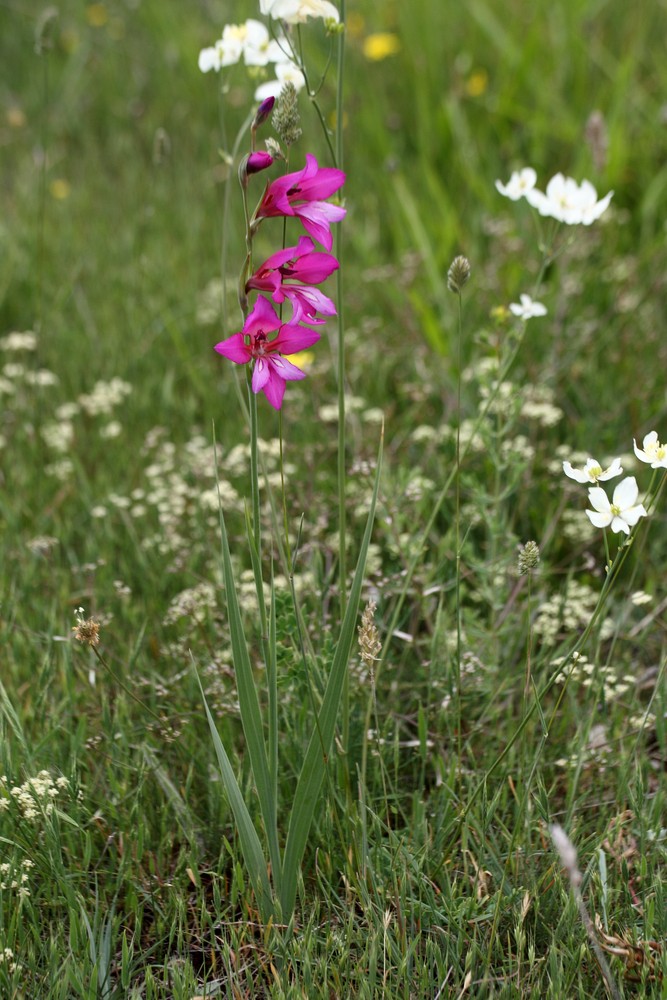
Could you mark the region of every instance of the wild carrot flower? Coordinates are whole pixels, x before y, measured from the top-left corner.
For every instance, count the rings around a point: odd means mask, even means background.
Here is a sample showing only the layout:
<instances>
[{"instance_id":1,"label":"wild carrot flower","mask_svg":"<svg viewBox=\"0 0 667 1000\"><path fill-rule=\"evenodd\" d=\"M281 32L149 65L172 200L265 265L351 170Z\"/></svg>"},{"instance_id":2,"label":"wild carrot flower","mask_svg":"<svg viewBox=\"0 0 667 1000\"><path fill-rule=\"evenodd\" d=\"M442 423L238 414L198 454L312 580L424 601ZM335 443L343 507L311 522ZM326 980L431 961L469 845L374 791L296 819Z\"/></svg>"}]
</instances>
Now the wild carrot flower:
<instances>
[{"instance_id":1,"label":"wild carrot flower","mask_svg":"<svg viewBox=\"0 0 667 1000\"><path fill-rule=\"evenodd\" d=\"M570 478L580 483L595 483L608 480L620 475L623 471L620 458L615 458L610 466L605 469L593 458L588 458L582 469L575 469L568 460L563 463L563 471Z\"/></svg>"},{"instance_id":2,"label":"wild carrot flower","mask_svg":"<svg viewBox=\"0 0 667 1000\"><path fill-rule=\"evenodd\" d=\"M642 504L637 504L638 490L636 479L632 477L627 477L616 486L611 503L602 487L594 487L589 489L589 501L594 510L585 510L593 526L600 528L611 527L612 532L630 534L630 528L637 524L640 517L647 516L647 512Z\"/></svg>"},{"instance_id":3,"label":"wild carrot flower","mask_svg":"<svg viewBox=\"0 0 667 1000\"><path fill-rule=\"evenodd\" d=\"M637 457L643 462L650 464L652 468L667 468L667 445L659 443L657 432L653 431L644 437L642 444L642 449L638 448L636 440L633 440L634 450Z\"/></svg>"},{"instance_id":4,"label":"wild carrot flower","mask_svg":"<svg viewBox=\"0 0 667 1000\"><path fill-rule=\"evenodd\" d=\"M268 300L260 295L247 318L242 331L233 335L215 346L217 352L237 364L244 364L254 361L251 385L255 393L262 391L275 409L281 408L285 390L285 383L289 380L302 380L306 374L282 355L293 355L311 346L319 340L320 333L297 325L283 324ZM277 336L269 341L268 335L277 331Z\"/></svg>"},{"instance_id":5,"label":"wild carrot flower","mask_svg":"<svg viewBox=\"0 0 667 1000\"><path fill-rule=\"evenodd\" d=\"M330 204L324 200L340 188L345 180L344 172L335 168L320 168L314 155L306 154L306 167L300 171L284 175L268 185L253 220L254 227L264 218L279 216L295 216L299 218L307 232L330 252L333 241L329 224L342 220L346 213L345 207Z\"/></svg>"},{"instance_id":6,"label":"wild carrot flower","mask_svg":"<svg viewBox=\"0 0 667 1000\"><path fill-rule=\"evenodd\" d=\"M303 321L312 324L321 324L325 320L317 318L318 312L325 316L335 315L336 310L333 302L322 293L309 286L326 280L339 266L338 260L332 255L314 251L314 244L308 237L302 236L296 245L275 253L262 264L246 283L246 292L252 289L270 292L274 302L281 303L286 299L292 301L293 309L292 323ZM299 281L305 284L289 284L290 281Z\"/></svg>"},{"instance_id":7,"label":"wild carrot flower","mask_svg":"<svg viewBox=\"0 0 667 1000\"><path fill-rule=\"evenodd\" d=\"M509 307L510 311L516 316L525 321L533 317L543 316L547 314L547 309L542 303L535 301L527 294L520 294L520 303L511 303Z\"/></svg>"}]
</instances>

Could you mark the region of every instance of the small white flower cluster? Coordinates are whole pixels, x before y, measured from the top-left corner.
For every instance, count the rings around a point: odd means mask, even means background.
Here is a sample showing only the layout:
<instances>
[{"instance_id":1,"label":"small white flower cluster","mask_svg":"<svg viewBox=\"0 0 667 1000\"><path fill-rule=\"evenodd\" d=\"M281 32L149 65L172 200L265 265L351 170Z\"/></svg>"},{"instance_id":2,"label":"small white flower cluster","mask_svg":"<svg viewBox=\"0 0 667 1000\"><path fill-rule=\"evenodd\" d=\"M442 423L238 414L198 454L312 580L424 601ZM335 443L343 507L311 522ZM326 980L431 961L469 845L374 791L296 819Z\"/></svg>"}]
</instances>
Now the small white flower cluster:
<instances>
[{"instance_id":1,"label":"small white flower cluster","mask_svg":"<svg viewBox=\"0 0 667 1000\"><path fill-rule=\"evenodd\" d=\"M555 682L561 684L567 681L578 685L583 688L602 686L604 699L607 702L620 697L636 686L636 678L631 673L618 677L610 665L598 665L592 662L583 654L575 654L572 658L570 667L566 666L558 675ZM566 658L561 657L553 661L554 667L565 663Z\"/></svg>"},{"instance_id":2,"label":"small white flower cluster","mask_svg":"<svg viewBox=\"0 0 667 1000\"><path fill-rule=\"evenodd\" d=\"M591 770L605 771L611 761L612 765L615 759L608 738L606 727L602 724L595 724L591 728L586 745L579 750L572 753L567 757L561 758L555 761L556 766L572 770L580 768Z\"/></svg>"},{"instance_id":3,"label":"small white flower cluster","mask_svg":"<svg viewBox=\"0 0 667 1000\"><path fill-rule=\"evenodd\" d=\"M58 377L52 372L47 369L29 370L22 362L8 362L2 368L2 373L0 377L0 395L16 395L24 385L35 388L50 387L58 384ZM16 333L4 338L5 343L9 342L7 349L28 349L28 341L23 339L33 335ZM22 338L18 344L15 338Z\"/></svg>"},{"instance_id":4,"label":"small white flower cluster","mask_svg":"<svg viewBox=\"0 0 667 1000\"><path fill-rule=\"evenodd\" d=\"M0 349L8 351L22 351L20 350L33 351L37 349L37 336L31 331L20 332L14 331L0 339Z\"/></svg>"},{"instance_id":5,"label":"small white flower cluster","mask_svg":"<svg viewBox=\"0 0 667 1000\"><path fill-rule=\"evenodd\" d=\"M131 394L132 386L119 377L113 377L109 382L98 381L89 394L79 395L78 402L82 410L90 416L105 415L111 413L114 408L122 403L127 395Z\"/></svg>"},{"instance_id":6,"label":"small white flower cluster","mask_svg":"<svg viewBox=\"0 0 667 1000\"><path fill-rule=\"evenodd\" d=\"M527 385L523 391L523 399L520 412L521 417L528 420L533 420L545 427L555 426L563 417L563 412L555 403L555 394L553 389L544 385Z\"/></svg>"},{"instance_id":7,"label":"small white flower cluster","mask_svg":"<svg viewBox=\"0 0 667 1000\"><path fill-rule=\"evenodd\" d=\"M519 171L513 172L508 183L504 185L500 180L496 180L495 185L500 194L514 201L525 198L532 207L536 208L541 216L550 217L568 225L590 225L599 218L607 208L613 195L613 190L598 201L596 188L586 179L579 185L574 179L558 173L551 178L546 187L546 194L535 188L537 177L534 169L527 167Z\"/></svg>"},{"instance_id":8,"label":"small white flower cluster","mask_svg":"<svg viewBox=\"0 0 667 1000\"><path fill-rule=\"evenodd\" d=\"M16 971L17 966L12 949L6 947L4 948L0 948L0 967L4 966L11 975Z\"/></svg>"},{"instance_id":9,"label":"small white flower cluster","mask_svg":"<svg viewBox=\"0 0 667 1000\"><path fill-rule=\"evenodd\" d=\"M533 628L544 644L556 641L562 635L580 632L588 625L598 601L598 593L591 588L574 580L570 580L564 593L559 592L546 599L540 606ZM614 621L610 618L605 618L600 624L600 638L604 640L614 634Z\"/></svg>"},{"instance_id":10,"label":"small white flower cluster","mask_svg":"<svg viewBox=\"0 0 667 1000\"><path fill-rule=\"evenodd\" d=\"M196 586L182 591L173 598L163 619L164 625L176 623L181 617L200 621L204 619L209 611L214 611L217 604L216 587L208 582L202 582Z\"/></svg>"},{"instance_id":11,"label":"small white flower cluster","mask_svg":"<svg viewBox=\"0 0 667 1000\"><path fill-rule=\"evenodd\" d=\"M16 890L19 900L27 899L30 895L30 889L27 887L30 879L30 870L34 867L34 863L29 859L23 859L20 864L19 869L7 862L0 863L0 890L5 891Z\"/></svg>"},{"instance_id":12,"label":"small white flower cluster","mask_svg":"<svg viewBox=\"0 0 667 1000\"><path fill-rule=\"evenodd\" d=\"M41 435L50 451L62 457L72 449L75 437L75 425L72 419L82 412L92 417L110 414L115 407L119 406L132 390L132 386L119 377L114 377L108 382L98 381L90 393L80 395L77 402L67 402L60 405L55 409L55 419L44 424L41 429ZM74 468L71 458L61 457L47 466L45 470L48 474L62 481L70 477ZM122 425L117 421L112 421L99 429L100 437L106 440L118 436L122 430Z\"/></svg>"},{"instance_id":13,"label":"small white flower cluster","mask_svg":"<svg viewBox=\"0 0 667 1000\"><path fill-rule=\"evenodd\" d=\"M50 815L53 810L55 801L62 792L70 789L70 781L64 775L54 779L48 770L41 770L36 777L29 778L20 786L10 786L5 775L0 776L0 810L8 810L13 799L19 807L22 818L29 821L35 821L41 817Z\"/></svg>"},{"instance_id":14,"label":"small white flower cluster","mask_svg":"<svg viewBox=\"0 0 667 1000\"><path fill-rule=\"evenodd\" d=\"M569 461L563 461L563 471L570 478L579 483L595 484L588 489L589 501L593 509L585 511L592 524L598 528L610 528L612 532L630 534L631 528L635 526L641 517L648 516L648 512L642 503L637 503L639 491L635 477L626 477L616 487L610 502L605 490L597 484L623 474L623 470L620 458L615 458L611 464L605 468L595 459L589 457L581 469L574 468ZM641 449L634 440L634 451L637 458L655 469L663 468L667 469L667 446L660 443L657 432L653 431L644 437Z\"/></svg>"}]
</instances>

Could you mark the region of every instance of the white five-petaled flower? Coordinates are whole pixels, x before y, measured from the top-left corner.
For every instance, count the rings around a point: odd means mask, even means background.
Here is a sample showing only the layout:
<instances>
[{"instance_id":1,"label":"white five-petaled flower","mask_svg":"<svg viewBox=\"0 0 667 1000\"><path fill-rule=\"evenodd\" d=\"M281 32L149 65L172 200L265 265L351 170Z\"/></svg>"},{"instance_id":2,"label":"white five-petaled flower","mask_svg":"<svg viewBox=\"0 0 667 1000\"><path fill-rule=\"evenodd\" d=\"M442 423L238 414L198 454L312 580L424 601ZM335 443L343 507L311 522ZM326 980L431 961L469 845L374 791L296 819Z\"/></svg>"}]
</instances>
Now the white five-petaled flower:
<instances>
[{"instance_id":1,"label":"white five-petaled flower","mask_svg":"<svg viewBox=\"0 0 667 1000\"><path fill-rule=\"evenodd\" d=\"M298 24L303 23L310 17L319 17L339 23L339 11L329 0L260 0L260 12L273 18L291 24Z\"/></svg>"},{"instance_id":2,"label":"white five-petaled flower","mask_svg":"<svg viewBox=\"0 0 667 1000\"><path fill-rule=\"evenodd\" d=\"M568 460L563 463L563 471L570 478L579 483L595 483L608 480L620 475L623 471L620 458L615 458L610 466L605 469L593 458L588 458L582 469L575 469Z\"/></svg>"},{"instance_id":3,"label":"white five-petaled flower","mask_svg":"<svg viewBox=\"0 0 667 1000\"><path fill-rule=\"evenodd\" d=\"M257 87L253 98L260 103L270 97L277 97L285 84L289 82L293 84L297 92L302 89L305 84L305 78L302 72L296 64L290 61L282 61L276 63L275 67L276 79L264 83Z\"/></svg>"},{"instance_id":4,"label":"white five-petaled flower","mask_svg":"<svg viewBox=\"0 0 667 1000\"><path fill-rule=\"evenodd\" d=\"M527 201L539 211L540 215L554 218L563 223L570 225L582 224L589 225L601 216L608 206L614 191L608 193L604 198L598 200L596 190L590 182L585 180L579 185L574 179L558 173L547 183L546 194L533 187L526 194Z\"/></svg>"},{"instance_id":5,"label":"white five-petaled flower","mask_svg":"<svg viewBox=\"0 0 667 1000\"><path fill-rule=\"evenodd\" d=\"M222 36L213 46L201 50L199 56L199 67L202 72L218 71L222 68L238 63L242 57L245 64L249 66L265 66L269 63L283 61L287 58L279 41L271 38L267 27L261 22L254 19L249 19L242 24L231 24L224 27Z\"/></svg>"},{"instance_id":6,"label":"white five-petaled flower","mask_svg":"<svg viewBox=\"0 0 667 1000\"><path fill-rule=\"evenodd\" d=\"M641 461L650 464L652 468L667 468L667 445L659 443L657 432L653 431L644 437L642 444L642 449L639 449L635 440L633 441L635 454Z\"/></svg>"},{"instance_id":7,"label":"white five-petaled flower","mask_svg":"<svg viewBox=\"0 0 667 1000\"><path fill-rule=\"evenodd\" d=\"M520 294L520 303L511 303L509 307L511 312L516 316L524 320L528 320L529 318L543 316L547 314L547 309L542 303L535 301L527 294Z\"/></svg>"},{"instance_id":8,"label":"white five-petaled flower","mask_svg":"<svg viewBox=\"0 0 667 1000\"><path fill-rule=\"evenodd\" d=\"M600 487L589 488L589 501L594 510L585 510L593 526L600 528L605 528L610 526L612 531L616 533L622 532L629 535L631 527L637 524L640 517L647 516L647 512L642 504L637 504L638 490L636 479L632 477L626 477L615 487L611 504L604 490Z\"/></svg>"},{"instance_id":9,"label":"white five-petaled flower","mask_svg":"<svg viewBox=\"0 0 667 1000\"><path fill-rule=\"evenodd\" d=\"M495 185L497 189L502 195L515 201L527 195L534 187L537 177L535 170L529 166L519 171L514 171L511 175L509 182L505 185L500 180L496 180Z\"/></svg>"}]
</instances>

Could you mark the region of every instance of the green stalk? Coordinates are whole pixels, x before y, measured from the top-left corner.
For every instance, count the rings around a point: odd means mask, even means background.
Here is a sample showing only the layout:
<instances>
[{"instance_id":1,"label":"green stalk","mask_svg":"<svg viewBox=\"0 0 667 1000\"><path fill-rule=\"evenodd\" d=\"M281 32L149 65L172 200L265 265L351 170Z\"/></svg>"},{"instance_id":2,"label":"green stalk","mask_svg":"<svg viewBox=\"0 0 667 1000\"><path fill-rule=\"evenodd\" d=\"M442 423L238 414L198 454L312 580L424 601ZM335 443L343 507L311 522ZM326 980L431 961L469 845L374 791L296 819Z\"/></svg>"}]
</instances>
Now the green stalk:
<instances>
[{"instance_id":1,"label":"green stalk","mask_svg":"<svg viewBox=\"0 0 667 1000\"><path fill-rule=\"evenodd\" d=\"M346 551L346 437L344 308L342 254L342 238L337 229L335 249L340 265L336 273L337 291L337 375L338 397L338 446L337 467L339 530L339 582L341 618L345 617L347 568ZM338 37L336 107L336 167L343 170L343 93L344 71L344 31ZM346 672L342 698L341 736L344 755L349 753L349 676ZM343 24L345 20L345 0L340 0L340 16Z\"/></svg>"},{"instance_id":2,"label":"green stalk","mask_svg":"<svg viewBox=\"0 0 667 1000\"><path fill-rule=\"evenodd\" d=\"M462 363L462 297L460 289L457 294L458 302L457 385L457 421L455 467L455 591L456 617L456 711L458 776L462 777L462 739L461 656L461 627L462 621L461 598L461 545L460 484L461 455L460 451L461 405Z\"/></svg>"}]
</instances>

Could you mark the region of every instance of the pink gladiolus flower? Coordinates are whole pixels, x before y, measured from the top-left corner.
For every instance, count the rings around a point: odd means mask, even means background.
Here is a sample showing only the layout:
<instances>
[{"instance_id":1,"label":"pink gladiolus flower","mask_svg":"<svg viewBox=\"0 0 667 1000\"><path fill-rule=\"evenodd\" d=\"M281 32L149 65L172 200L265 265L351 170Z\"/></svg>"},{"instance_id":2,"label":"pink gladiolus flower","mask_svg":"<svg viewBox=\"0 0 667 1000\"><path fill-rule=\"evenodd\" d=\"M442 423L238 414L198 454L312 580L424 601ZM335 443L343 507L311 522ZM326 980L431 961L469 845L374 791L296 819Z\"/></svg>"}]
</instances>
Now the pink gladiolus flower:
<instances>
[{"instance_id":1,"label":"pink gladiolus flower","mask_svg":"<svg viewBox=\"0 0 667 1000\"><path fill-rule=\"evenodd\" d=\"M305 373L281 355L292 355L310 347L320 339L320 333L303 327L291 324L283 324L266 297L259 296L245 323L242 331L233 335L215 346L217 352L237 364L244 364L254 361L251 385L254 392L263 391L271 405L276 409L280 409L283 401L286 380L300 380L306 377ZM267 335L277 331L277 336L270 341Z\"/></svg>"},{"instance_id":2,"label":"pink gladiolus flower","mask_svg":"<svg viewBox=\"0 0 667 1000\"><path fill-rule=\"evenodd\" d=\"M306 236L300 238L297 245L277 252L265 261L246 283L246 291L253 289L270 292L274 302L281 303L286 299L292 302L293 310L292 323L303 321L312 324L318 324L326 321L317 317L318 312L325 316L335 315L336 310L333 302L322 293L306 284L298 285L285 283L290 279L317 284L327 279L339 266L339 262L332 255L314 251L314 243Z\"/></svg>"},{"instance_id":3,"label":"pink gladiolus flower","mask_svg":"<svg viewBox=\"0 0 667 1000\"><path fill-rule=\"evenodd\" d=\"M343 207L329 204L324 200L340 188L345 180L344 172L334 168L320 168L314 155L306 154L306 167L300 171L283 176L269 184L255 215L255 224L262 218L280 216L295 216L299 218L307 232L330 251L332 246L331 223L340 221L347 213Z\"/></svg>"}]
</instances>

